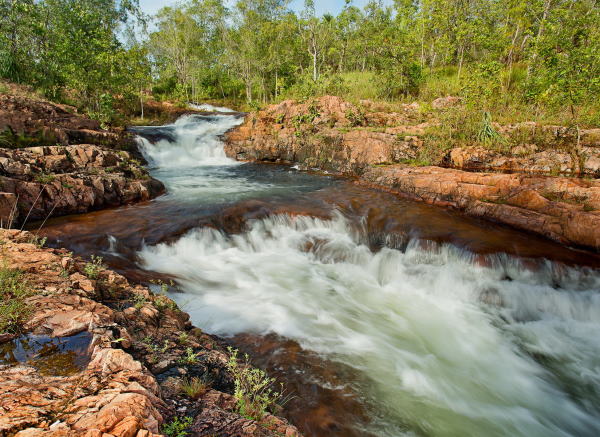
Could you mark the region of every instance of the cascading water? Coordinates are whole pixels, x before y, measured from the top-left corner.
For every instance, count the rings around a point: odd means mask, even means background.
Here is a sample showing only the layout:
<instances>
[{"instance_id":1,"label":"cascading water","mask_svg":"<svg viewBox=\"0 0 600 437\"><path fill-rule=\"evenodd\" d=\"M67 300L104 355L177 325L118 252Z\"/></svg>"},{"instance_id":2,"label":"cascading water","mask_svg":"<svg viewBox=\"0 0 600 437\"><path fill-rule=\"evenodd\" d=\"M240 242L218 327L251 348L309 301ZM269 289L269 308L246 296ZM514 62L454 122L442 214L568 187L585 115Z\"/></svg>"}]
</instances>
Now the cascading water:
<instances>
[{"instance_id":1,"label":"cascading water","mask_svg":"<svg viewBox=\"0 0 600 437\"><path fill-rule=\"evenodd\" d=\"M173 295L205 330L227 336L243 332L274 333L297 340L303 347L357 369L363 376L362 390L379 414L370 431L380 435L427 435L530 436L597 435L600 431L600 355L600 275L585 269L564 268L560 273L551 263L538 271L524 270L515 258L494 256L490 267L477 267L470 255L448 245L426 248L414 240L404 252L385 248L375 254L360 242L360 236L341 215L330 221L304 217L293 218L283 215L256 221L245 234L228 236L212 229L193 230L175 243L143 248L139 256L147 269L176 276L184 293Z\"/></svg>"},{"instance_id":2,"label":"cascading water","mask_svg":"<svg viewBox=\"0 0 600 437\"><path fill-rule=\"evenodd\" d=\"M232 165L237 162L225 156L222 143L219 137L228 130L242 123L244 118L221 115L185 115L177 120L174 124L156 128L142 128L137 130L141 133L159 130L164 137L153 143L142 136L137 137L140 148L146 159L154 166L161 169L170 168L198 167L212 165Z\"/></svg>"},{"instance_id":3,"label":"cascading water","mask_svg":"<svg viewBox=\"0 0 600 437\"><path fill-rule=\"evenodd\" d=\"M171 126L138 128L140 147L151 166L151 174L165 183L169 193L156 201L122 210L98 212L91 223L46 225L45 232L68 236L70 242L82 241L95 251L103 240L105 260L123 264L135 260L145 269L174 276L181 291L171 295L192 317L194 324L208 332L222 335L253 334L294 340L306 352L323 358L319 365L350 369L351 377L342 380L308 372L304 381L337 392L340 399L353 392L370 418L342 424L351 435L402 436L600 436L600 270L503 254L498 246L534 254L538 244L542 254L572 256L569 250L511 230L470 222L467 218L342 183L280 167L239 164L225 156L220 136L242 121L238 116L222 114L184 116ZM448 243L447 234L473 240L476 254ZM403 222L411 222L402 237L389 232ZM493 253L481 256L488 237ZM320 429L319 436L346 434ZM177 234L175 242L155 244ZM142 236L133 237L132 222ZM140 246L142 239L154 243Z\"/></svg>"}]
</instances>

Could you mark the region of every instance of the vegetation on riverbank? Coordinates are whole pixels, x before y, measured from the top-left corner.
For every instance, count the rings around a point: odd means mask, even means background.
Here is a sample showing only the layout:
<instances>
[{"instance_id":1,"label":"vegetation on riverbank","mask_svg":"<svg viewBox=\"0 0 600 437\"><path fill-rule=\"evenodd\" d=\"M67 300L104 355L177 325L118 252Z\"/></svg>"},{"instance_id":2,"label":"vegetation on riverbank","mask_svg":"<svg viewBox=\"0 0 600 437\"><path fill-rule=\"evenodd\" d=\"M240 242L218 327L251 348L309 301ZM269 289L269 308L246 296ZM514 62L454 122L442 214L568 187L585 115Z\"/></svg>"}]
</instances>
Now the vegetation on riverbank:
<instances>
[{"instance_id":1,"label":"vegetation on riverbank","mask_svg":"<svg viewBox=\"0 0 600 437\"><path fill-rule=\"evenodd\" d=\"M131 117L141 117L145 102L151 98L178 101L220 100L249 109L287 98L303 98L331 94L355 101L365 98L397 102L418 100L424 103L445 95L459 95L479 118L484 110L500 122L531 120L585 126L600 124L600 108L600 5L591 0L574 2L505 0L471 0L464 2L443 0L395 1L393 5L375 0L360 9L349 0L338 15L316 15L314 1L307 0L299 13L290 10L290 0L239 0L232 4L217 0L189 0L161 9L155 17L143 16L137 1L5 0L0 2L0 77L31 85L49 98L78 106L105 123L115 122L121 113Z\"/></svg>"}]
</instances>

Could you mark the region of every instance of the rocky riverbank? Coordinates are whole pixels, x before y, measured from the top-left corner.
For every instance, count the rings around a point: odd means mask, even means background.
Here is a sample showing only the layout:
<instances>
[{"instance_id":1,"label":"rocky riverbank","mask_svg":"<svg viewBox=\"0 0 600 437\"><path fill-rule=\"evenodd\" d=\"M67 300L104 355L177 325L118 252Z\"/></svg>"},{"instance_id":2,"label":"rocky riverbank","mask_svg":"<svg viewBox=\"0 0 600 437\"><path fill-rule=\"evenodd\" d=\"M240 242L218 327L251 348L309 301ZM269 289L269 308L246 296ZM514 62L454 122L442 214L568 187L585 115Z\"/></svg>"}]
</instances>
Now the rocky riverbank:
<instances>
[{"instance_id":1,"label":"rocky riverbank","mask_svg":"<svg viewBox=\"0 0 600 437\"><path fill-rule=\"evenodd\" d=\"M104 130L98 122L75 113L73 108L23 96L0 95L0 219L3 227L19 226L26 220L42 220L51 215L55 216L83 212L145 200L155 197L165 191L162 183L151 178L142 166L141 159L132 136L122 130Z\"/></svg>"},{"instance_id":2,"label":"rocky riverbank","mask_svg":"<svg viewBox=\"0 0 600 437\"><path fill-rule=\"evenodd\" d=\"M191 436L299 436L298 430L284 420L266 413L257 421L239 415L239 404L233 394L236 378L230 370L231 357L220 340L205 334L190 324L188 315L180 310L173 301L162 293L154 293L146 287L131 284L123 277L105 268L97 257L87 262L72 256L67 250L43 248L32 233L0 229L1 270L0 337L0 435L22 437L34 436L55 437L77 436L96 437L151 437L186 428ZM168 286L158 283L155 292Z\"/></svg>"},{"instance_id":3,"label":"rocky riverbank","mask_svg":"<svg viewBox=\"0 0 600 437\"><path fill-rule=\"evenodd\" d=\"M227 134L226 152L228 156L243 160L298 163L301 168L325 170L356 177L359 182L430 203L457 208L467 214L490 219L551 238L562 243L600 251L600 144L600 129L574 130L557 126L542 126L535 123L522 123L508 126L492 125L501 137L501 144L494 147L473 146L447 147L443 144L432 145L431 139L447 111L462 103L457 98L442 98L431 103L432 111L424 111L419 104L389 106L366 101L356 105L331 96L304 102L286 101L249 115L244 124ZM422 165L420 160L426 149L432 165Z\"/></svg>"}]
</instances>

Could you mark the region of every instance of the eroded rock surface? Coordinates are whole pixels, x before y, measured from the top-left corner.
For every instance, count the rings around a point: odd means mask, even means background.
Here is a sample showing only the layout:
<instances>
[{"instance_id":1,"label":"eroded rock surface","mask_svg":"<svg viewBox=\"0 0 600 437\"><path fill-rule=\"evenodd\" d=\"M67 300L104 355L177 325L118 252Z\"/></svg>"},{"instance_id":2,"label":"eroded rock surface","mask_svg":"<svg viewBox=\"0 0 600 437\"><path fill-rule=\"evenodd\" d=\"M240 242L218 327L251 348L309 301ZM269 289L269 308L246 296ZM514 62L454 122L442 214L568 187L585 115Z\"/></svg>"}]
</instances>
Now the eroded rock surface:
<instances>
[{"instance_id":1,"label":"eroded rock surface","mask_svg":"<svg viewBox=\"0 0 600 437\"><path fill-rule=\"evenodd\" d=\"M0 133L3 133L3 142L13 142L17 146L91 144L101 145L121 149L128 149L134 145L133 140L122 131L102 129L99 122L83 116L76 113L76 109L65 105L60 105L24 96L19 96L0 94Z\"/></svg>"},{"instance_id":2,"label":"eroded rock surface","mask_svg":"<svg viewBox=\"0 0 600 437\"><path fill-rule=\"evenodd\" d=\"M0 346L6 347L12 341L43 336L67 340L76 334L89 333L89 343L85 350L78 353L42 350L29 360L17 363L5 361L12 349L4 349L0 369L0 435L22 437L79 437L152 437L161 435L162 425L177 417L192 417L191 436L299 436L297 429L281 419L267 415L259 422L239 417L233 397L219 390L231 391L232 379L225 366L229 356L218 340L201 332L190 324L188 315L179 310L173 301L161 294L153 294L148 288L131 284L123 277L97 264L95 268L64 250L44 249L30 243L33 234L11 230L0 230L2 257L6 268L20 270L33 292L25 301L30 312L20 334L0 333ZM193 375L210 376L210 386L194 400L180 390L182 379ZM78 358L81 353L87 356L82 368L63 373L58 366L43 367L36 364L37 357L56 361L68 369L68 361Z\"/></svg>"},{"instance_id":3,"label":"eroded rock surface","mask_svg":"<svg viewBox=\"0 0 600 437\"><path fill-rule=\"evenodd\" d=\"M116 151L93 145L75 145L73 146L57 146L35 147L20 149L0 149L0 218L4 226L21 224L25 219L29 221L44 219L51 214L55 216L76 213L80 213L111 206L116 206L152 198L165 191L162 183L150 177L145 169L127 151Z\"/></svg>"},{"instance_id":4,"label":"eroded rock surface","mask_svg":"<svg viewBox=\"0 0 600 437\"><path fill-rule=\"evenodd\" d=\"M562 243L600 250L600 181L583 179L536 176L517 174L475 173L437 167L411 167L400 165L393 165L376 168L371 168L362 175L360 182L433 204L457 208L470 215L489 219L508 224L517 228L538 233Z\"/></svg>"}]
</instances>

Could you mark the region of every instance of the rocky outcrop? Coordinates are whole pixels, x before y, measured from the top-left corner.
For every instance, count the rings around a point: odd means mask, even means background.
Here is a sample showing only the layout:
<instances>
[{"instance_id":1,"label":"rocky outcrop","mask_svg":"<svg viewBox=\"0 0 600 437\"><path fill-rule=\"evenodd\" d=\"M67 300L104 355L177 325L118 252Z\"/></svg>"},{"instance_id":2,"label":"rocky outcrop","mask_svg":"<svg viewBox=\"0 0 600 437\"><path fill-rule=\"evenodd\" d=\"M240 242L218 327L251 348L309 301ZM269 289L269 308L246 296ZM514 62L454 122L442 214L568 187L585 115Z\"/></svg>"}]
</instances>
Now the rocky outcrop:
<instances>
[{"instance_id":1,"label":"rocky outcrop","mask_svg":"<svg viewBox=\"0 0 600 437\"><path fill-rule=\"evenodd\" d=\"M66 251L40 248L32 234L10 230L0 230L5 271L21 272L20 282L30 290L21 309L25 314L25 323L7 332L0 332L0 435L22 437L151 437L161 435L165 425L174 421L189 423L190 436L299 436L298 430L283 420L268 414L258 421L243 418L236 411L236 403L230 394L233 384L226 366L229 356L218 340L201 332L190 324L188 315L179 310L174 302L162 294L155 294L145 287L130 284L125 278L103 267L97 258L88 264ZM181 390L183 379L200 375L208 387L191 397Z\"/></svg>"},{"instance_id":2,"label":"rocky outcrop","mask_svg":"<svg viewBox=\"0 0 600 437\"><path fill-rule=\"evenodd\" d=\"M437 205L454 207L470 215L484 218L507 224L520 229L537 233L565 244L600 250L600 181L582 179L506 174L475 173L436 167L411 167L398 165L370 169L363 174L360 181L369 185L388 190L407 197Z\"/></svg>"},{"instance_id":3,"label":"rocky outcrop","mask_svg":"<svg viewBox=\"0 0 600 437\"><path fill-rule=\"evenodd\" d=\"M362 182L430 203L454 207L472 215L491 219L543 235L563 243L600 250L600 206L598 202L600 169L600 129L576 130L558 126L541 126L535 123L521 123L505 126L493 125L507 140L498 148L478 146L451 148L440 154L434 166L416 168L428 134L440 123L435 117L435 111L423 114L418 104L400 105L363 101L357 106L336 97L329 96L306 102L286 101L249 115L244 124L227 134L226 154L240 160L248 160L298 163L300 168L332 171L359 178ZM448 111L462 104L459 98L445 97L431 103L436 111ZM558 175L586 175L589 179L565 179Z\"/></svg>"},{"instance_id":4,"label":"rocky outcrop","mask_svg":"<svg viewBox=\"0 0 600 437\"><path fill-rule=\"evenodd\" d=\"M424 112L417 103L394 105L362 100L358 106L337 97L327 96L303 103L289 100L249 115L244 124L227 134L226 152L228 156L243 160L299 163L306 168L319 168L355 176L374 165L415 162L419 159L419 151L424 145L425 136L441 122L435 118L436 112ZM600 178L600 129L576 130L558 126L544 126L534 123L519 123L505 126L494 125L495 129L503 135L506 141L499 147L456 147L439 154L430 164L466 170L532 173L552 175L587 175ZM438 111L446 111L461 104L458 97L446 97L435 100L431 106Z\"/></svg>"},{"instance_id":5,"label":"rocky outcrop","mask_svg":"<svg viewBox=\"0 0 600 437\"><path fill-rule=\"evenodd\" d=\"M269 107L261 112L250 114L243 125L228 133L225 149L228 156L243 160L250 160L280 162L297 162L308 168L317 168L349 174L360 174L367 166L414 159L418 148L422 142L416 135L423 133L427 123L412 124L408 126L398 124L418 119L418 112L413 105L402 105L402 112L375 112L367 113L362 109L337 97L324 97L313 102L299 103L292 101L286 101ZM378 128L367 128L368 123L378 123Z\"/></svg>"},{"instance_id":6,"label":"rocky outcrop","mask_svg":"<svg viewBox=\"0 0 600 437\"><path fill-rule=\"evenodd\" d=\"M150 177L145 169L126 151L116 151L93 145L32 147L23 149L0 149L0 219L5 227L22 223L26 219L30 221L44 219L50 215L54 216L77 213L149 199L165 191L162 183Z\"/></svg>"},{"instance_id":7,"label":"rocky outcrop","mask_svg":"<svg viewBox=\"0 0 600 437\"><path fill-rule=\"evenodd\" d=\"M123 131L117 130L109 131L101 128L100 123L87 117L77 114L75 108L28 97L0 94L0 147L22 147L40 145L55 145L90 144L101 145L117 149L130 150L135 147L134 140Z\"/></svg>"}]
</instances>

